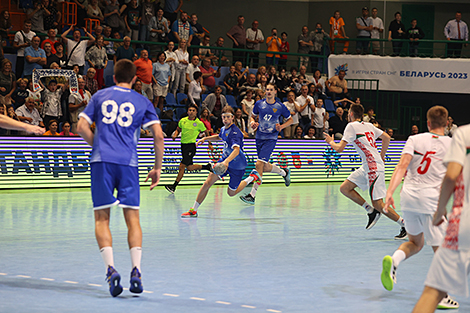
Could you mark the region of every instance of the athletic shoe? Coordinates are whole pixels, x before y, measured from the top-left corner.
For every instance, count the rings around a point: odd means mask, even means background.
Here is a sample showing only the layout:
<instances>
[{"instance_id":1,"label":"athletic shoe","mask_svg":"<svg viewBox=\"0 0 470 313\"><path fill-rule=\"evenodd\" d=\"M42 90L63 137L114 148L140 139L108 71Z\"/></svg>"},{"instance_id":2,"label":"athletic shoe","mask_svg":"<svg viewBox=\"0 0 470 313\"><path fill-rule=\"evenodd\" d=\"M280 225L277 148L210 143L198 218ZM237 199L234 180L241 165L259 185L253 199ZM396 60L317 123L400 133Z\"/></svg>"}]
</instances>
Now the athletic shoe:
<instances>
[{"instance_id":1,"label":"athletic shoe","mask_svg":"<svg viewBox=\"0 0 470 313\"><path fill-rule=\"evenodd\" d=\"M393 264L393 260L391 256L388 255L383 258L383 269L381 275L381 280L383 285L386 290L391 291L396 283L396 269L397 269Z\"/></svg>"},{"instance_id":2,"label":"athletic shoe","mask_svg":"<svg viewBox=\"0 0 470 313\"><path fill-rule=\"evenodd\" d=\"M407 233L405 229L405 227L401 227L400 233L393 238L396 240L404 240L408 239L408 237Z\"/></svg>"},{"instance_id":3,"label":"athletic shoe","mask_svg":"<svg viewBox=\"0 0 470 313\"><path fill-rule=\"evenodd\" d=\"M173 185L165 185L165 189L171 193L174 194L176 189Z\"/></svg>"},{"instance_id":4,"label":"athletic shoe","mask_svg":"<svg viewBox=\"0 0 470 313\"><path fill-rule=\"evenodd\" d=\"M209 166L209 172L214 173L213 169L214 165L212 161L206 164Z\"/></svg>"},{"instance_id":5,"label":"athletic shoe","mask_svg":"<svg viewBox=\"0 0 470 313\"><path fill-rule=\"evenodd\" d=\"M368 230L374 226L378 221L381 215L381 213L375 209L374 209L372 213L368 213L368 222L366 226L366 230Z\"/></svg>"},{"instance_id":6,"label":"athletic shoe","mask_svg":"<svg viewBox=\"0 0 470 313\"><path fill-rule=\"evenodd\" d=\"M254 169L253 169L249 176L253 177L254 178L253 183L257 182L260 186L262 183L262 178L260 174Z\"/></svg>"},{"instance_id":7,"label":"athletic shoe","mask_svg":"<svg viewBox=\"0 0 470 313\"><path fill-rule=\"evenodd\" d=\"M459 303L451 298L449 295L446 295L440 302L437 307L437 309L458 309L459 307Z\"/></svg>"},{"instance_id":8,"label":"athletic shoe","mask_svg":"<svg viewBox=\"0 0 470 313\"><path fill-rule=\"evenodd\" d=\"M187 212L181 214L181 218L197 218L198 216L197 211L192 208L189 208L191 209Z\"/></svg>"},{"instance_id":9,"label":"athletic shoe","mask_svg":"<svg viewBox=\"0 0 470 313\"><path fill-rule=\"evenodd\" d=\"M248 194L244 196L240 196L240 199L247 204L254 205L255 203L255 198L250 194Z\"/></svg>"},{"instance_id":10,"label":"athletic shoe","mask_svg":"<svg viewBox=\"0 0 470 313\"><path fill-rule=\"evenodd\" d=\"M291 182L290 176L291 172L289 168L286 168L285 170L286 174L287 175L283 176L285 182L285 186L289 186Z\"/></svg>"},{"instance_id":11,"label":"athletic shoe","mask_svg":"<svg viewBox=\"0 0 470 313\"><path fill-rule=\"evenodd\" d=\"M108 269L106 277L106 279L107 283L108 281L110 294L114 297L115 297L122 293L123 289L120 283L121 276L120 275L112 266L108 266Z\"/></svg>"},{"instance_id":12,"label":"athletic shoe","mask_svg":"<svg viewBox=\"0 0 470 313\"><path fill-rule=\"evenodd\" d=\"M141 280L141 274L138 269L137 267L134 267L131 272L130 281L130 286L129 291L133 293L141 293L143 292L143 288Z\"/></svg>"}]
</instances>

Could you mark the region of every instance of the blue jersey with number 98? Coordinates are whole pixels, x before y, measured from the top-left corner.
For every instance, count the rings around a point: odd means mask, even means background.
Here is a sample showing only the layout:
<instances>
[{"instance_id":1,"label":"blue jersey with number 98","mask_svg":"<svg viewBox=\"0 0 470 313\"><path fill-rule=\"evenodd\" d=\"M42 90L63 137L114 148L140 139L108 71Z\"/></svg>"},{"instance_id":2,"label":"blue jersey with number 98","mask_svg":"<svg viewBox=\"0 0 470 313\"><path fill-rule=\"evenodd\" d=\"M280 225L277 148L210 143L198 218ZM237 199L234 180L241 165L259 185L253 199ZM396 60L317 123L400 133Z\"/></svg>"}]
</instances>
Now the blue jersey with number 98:
<instances>
[{"instance_id":1,"label":"blue jersey with number 98","mask_svg":"<svg viewBox=\"0 0 470 313\"><path fill-rule=\"evenodd\" d=\"M152 103L145 97L130 89L115 86L98 91L92 98L84 110L79 116L85 118L91 125L94 121L96 126L94 136L93 147L90 162L104 162L137 167L138 165L137 146L140 135L141 125L145 128L156 123L160 123Z\"/></svg>"},{"instance_id":2,"label":"blue jersey with number 98","mask_svg":"<svg viewBox=\"0 0 470 313\"><path fill-rule=\"evenodd\" d=\"M276 129L275 125L278 123L282 124L281 117L288 118L291 116L289 109L283 104L277 101L271 105L264 99L256 102L253 109L252 114L256 116L257 114L259 117L259 124L258 129L256 133L256 139L272 139L277 140L278 135L279 133Z\"/></svg>"}]
</instances>

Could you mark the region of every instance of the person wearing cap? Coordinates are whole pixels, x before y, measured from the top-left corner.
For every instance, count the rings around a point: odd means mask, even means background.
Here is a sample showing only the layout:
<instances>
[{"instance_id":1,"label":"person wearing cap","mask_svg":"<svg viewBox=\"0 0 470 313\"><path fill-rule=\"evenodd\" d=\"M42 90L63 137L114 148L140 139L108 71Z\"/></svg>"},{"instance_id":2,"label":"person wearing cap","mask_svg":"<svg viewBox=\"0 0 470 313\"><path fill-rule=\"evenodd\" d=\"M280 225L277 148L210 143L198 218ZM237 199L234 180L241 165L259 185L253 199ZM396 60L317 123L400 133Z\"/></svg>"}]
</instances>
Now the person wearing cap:
<instances>
[{"instance_id":1,"label":"person wearing cap","mask_svg":"<svg viewBox=\"0 0 470 313\"><path fill-rule=\"evenodd\" d=\"M368 7L362 7L362 16L356 19L356 27L358 31L357 38L362 39L371 38L371 31L373 30L372 19L369 15L369 11ZM356 42L356 50L357 54L367 54L369 46L369 40L361 40Z\"/></svg>"}]
</instances>

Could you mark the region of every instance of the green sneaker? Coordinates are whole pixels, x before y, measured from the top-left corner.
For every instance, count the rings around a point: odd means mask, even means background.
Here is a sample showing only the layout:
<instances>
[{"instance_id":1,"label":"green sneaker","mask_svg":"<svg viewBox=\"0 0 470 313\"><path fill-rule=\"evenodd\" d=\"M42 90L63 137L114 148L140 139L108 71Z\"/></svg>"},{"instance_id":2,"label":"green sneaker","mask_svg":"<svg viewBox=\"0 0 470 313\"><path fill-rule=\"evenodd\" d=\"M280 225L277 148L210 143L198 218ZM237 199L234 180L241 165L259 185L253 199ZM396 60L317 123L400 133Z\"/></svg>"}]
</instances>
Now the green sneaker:
<instances>
[{"instance_id":1,"label":"green sneaker","mask_svg":"<svg viewBox=\"0 0 470 313\"><path fill-rule=\"evenodd\" d=\"M396 268L393 264L393 261L391 256L388 255L383 258L383 269L381 275L381 280L383 285L385 289L390 291L393 289L394 285L396 282Z\"/></svg>"}]
</instances>

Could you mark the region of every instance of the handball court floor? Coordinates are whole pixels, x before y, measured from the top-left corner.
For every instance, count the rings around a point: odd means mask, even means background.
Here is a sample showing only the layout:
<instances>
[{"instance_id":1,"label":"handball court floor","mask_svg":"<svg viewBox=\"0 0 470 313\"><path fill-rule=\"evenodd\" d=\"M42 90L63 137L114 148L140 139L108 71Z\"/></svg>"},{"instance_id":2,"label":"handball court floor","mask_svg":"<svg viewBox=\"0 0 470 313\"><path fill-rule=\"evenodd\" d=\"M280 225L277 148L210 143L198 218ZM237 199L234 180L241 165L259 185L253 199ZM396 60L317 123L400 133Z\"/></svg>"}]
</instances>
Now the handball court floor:
<instances>
[{"instance_id":1,"label":"handball court floor","mask_svg":"<svg viewBox=\"0 0 470 313\"><path fill-rule=\"evenodd\" d=\"M141 221L144 237L142 265L144 293L135 297L126 290L117 298L110 297L105 279L105 269L95 241L90 191L86 189L0 191L0 312L247 312L410 312L420 295L432 257L431 248L426 246L419 254L401 264L397 275L398 283L392 292L385 291L380 282L381 264L384 255L393 253L401 242L393 240L400 227L384 217L369 231L365 230L366 212L340 194L338 184L294 184L289 187L265 184L258 190L256 206L247 206L236 197L228 198L225 186L214 187L200 208L198 219L181 219L180 214L190 208L200 186L179 187L173 196L161 186L150 192L147 187L141 189ZM123 286L129 288L130 259L126 238L127 231L121 209L113 208L111 226L114 242L115 267L121 273ZM470 299L456 297L463 313L470 311ZM395 200L399 201L398 191Z\"/></svg>"}]
</instances>

